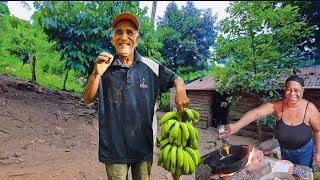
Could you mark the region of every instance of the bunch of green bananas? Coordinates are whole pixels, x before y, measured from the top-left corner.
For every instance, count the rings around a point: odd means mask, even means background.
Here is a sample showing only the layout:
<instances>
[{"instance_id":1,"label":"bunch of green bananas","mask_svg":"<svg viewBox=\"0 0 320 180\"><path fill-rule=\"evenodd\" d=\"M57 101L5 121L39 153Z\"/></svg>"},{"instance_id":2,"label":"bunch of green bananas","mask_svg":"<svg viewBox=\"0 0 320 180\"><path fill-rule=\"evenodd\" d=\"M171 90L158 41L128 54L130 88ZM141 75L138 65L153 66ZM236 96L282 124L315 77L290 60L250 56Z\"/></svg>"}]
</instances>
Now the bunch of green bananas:
<instances>
[{"instance_id":1,"label":"bunch of green bananas","mask_svg":"<svg viewBox=\"0 0 320 180\"><path fill-rule=\"evenodd\" d=\"M195 170L196 166L200 163L201 159L198 149L199 139L199 133L197 129L193 126L193 122L198 121L200 117L199 112L193 109L189 108L185 108L183 113L181 115L177 112L169 112L162 116L160 120L161 132L157 139L157 146L160 147L160 151L158 159L158 165L161 166L167 170L173 175L174 179L178 179L183 174L192 174Z\"/></svg>"}]
</instances>

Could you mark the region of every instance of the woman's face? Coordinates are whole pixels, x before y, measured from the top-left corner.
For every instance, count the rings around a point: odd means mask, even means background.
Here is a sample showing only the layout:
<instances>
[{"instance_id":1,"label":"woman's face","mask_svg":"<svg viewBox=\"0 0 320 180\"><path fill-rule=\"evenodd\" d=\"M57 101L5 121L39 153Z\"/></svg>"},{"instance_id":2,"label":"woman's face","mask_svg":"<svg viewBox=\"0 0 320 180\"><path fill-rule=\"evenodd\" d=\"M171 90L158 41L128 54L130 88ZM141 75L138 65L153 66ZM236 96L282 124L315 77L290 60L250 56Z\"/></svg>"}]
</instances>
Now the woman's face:
<instances>
[{"instance_id":1,"label":"woman's face","mask_svg":"<svg viewBox=\"0 0 320 180\"><path fill-rule=\"evenodd\" d=\"M284 93L285 99L289 105L294 105L298 103L302 98L303 94L303 88L298 82L294 81L288 81L285 86Z\"/></svg>"}]
</instances>

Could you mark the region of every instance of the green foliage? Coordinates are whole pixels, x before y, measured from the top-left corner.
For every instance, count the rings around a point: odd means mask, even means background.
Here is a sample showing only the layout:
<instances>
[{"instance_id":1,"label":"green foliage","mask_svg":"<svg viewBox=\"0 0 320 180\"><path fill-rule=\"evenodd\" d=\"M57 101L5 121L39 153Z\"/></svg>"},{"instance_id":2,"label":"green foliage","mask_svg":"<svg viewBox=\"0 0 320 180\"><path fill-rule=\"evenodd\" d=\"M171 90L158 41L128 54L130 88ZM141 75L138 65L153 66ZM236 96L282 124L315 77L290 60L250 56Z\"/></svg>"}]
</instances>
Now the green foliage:
<instances>
[{"instance_id":1,"label":"green foliage","mask_svg":"<svg viewBox=\"0 0 320 180\"><path fill-rule=\"evenodd\" d=\"M320 1L282 1L282 6L287 6L285 5L290 4L292 6L298 6L299 8L299 14L301 20L305 20L308 24L310 26L316 26L320 29ZM309 58L313 60L315 64L320 64L320 33L319 29L315 30L309 35L311 36L302 40L307 43L304 43L298 48L305 53L303 58ZM304 48L306 46L309 48Z\"/></svg>"},{"instance_id":2,"label":"green foliage","mask_svg":"<svg viewBox=\"0 0 320 180\"><path fill-rule=\"evenodd\" d=\"M0 72L5 74L31 80L31 65L27 63L23 65L21 58L28 50L36 52L37 62L35 72L37 75L37 83L45 87L57 90L62 88L63 77L65 73L63 69L63 61L59 61L61 54L54 49L54 43L48 43L46 34L38 27L31 25L27 22L18 18L10 16L2 16L0 19L0 40ZM82 93L82 86L76 81L80 75L74 71L70 71L67 90L74 91L78 93ZM32 44L27 43L32 41Z\"/></svg>"},{"instance_id":3,"label":"green foliage","mask_svg":"<svg viewBox=\"0 0 320 180\"><path fill-rule=\"evenodd\" d=\"M57 75L49 73L44 73L41 67L41 66L46 64L46 62L51 62L53 63L50 67L49 71L51 71L52 65L54 68L58 68L54 65L54 63L59 64L59 58L49 58L47 59L41 58L40 57L38 65L37 63L38 68L36 68L37 79L37 83L42 86L50 89L57 90L61 90L63 82L63 78L65 74L65 71L62 75ZM7 55L5 56L1 56L0 59L0 72L8 75L29 80L31 80L31 68L28 64L23 66L20 59L12 57L12 56ZM83 92L83 88L82 85L77 82L78 77L79 77L77 73L74 71L72 69L70 73L69 71L69 76L66 89L68 91L73 91L79 94Z\"/></svg>"},{"instance_id":4,"label":"green foliage","mask_svg":"<svg viewBox=\"0 0 320 180\"><path fill-rule=\"evenodd\" d=\"M314 178L316 180L320 180L320 172L318 171L316 171Z\"/></svg>"},{"instance_id":5,"label":"green foliage","mask_svg":"<svg viewBox=\"0 0 320 180\"><path fill-rule=\"evenodd\" d=\"M283 88L284 75L292 73L292 69L296 70L305 63L301 60L304 54L299 47L303 46L304 40L308 38L314 27L308 27L307 23L299 19L299 8L289 4L282 7L280 3L265 1L257 1L247 2L241 1L232 3L227 9L230 16L220 22L221 35L217 37L215 45L215 50L212 58L219 62L225 62L224 66L213 65L213 76L218 82L216 88L219 92L223 93L232 94L236 92L260 93L262 97L260 100L262 103L280 98L279 90ZM272 127L275 122L275 117L269 116L261 119L261 123Z\"/></svg>"},{"instance_id":6,"label":"green foliage","mask_svg":"<svg viewBox=\"0 0 320 180\"><path fill-rule=\"evenodd\" d=\"M278 6L272 2L260 1L255 1L251 2L232 2L227 10L231 15L220 22L220 26L222 34L217 37L215 45L214 58L217 62L226 61L225 65L221 67L213 65L213 77L218 80L217 89L219 92L231 94L235 92L247 92L262 93L276 97L277 93L272 93L282 88L283 81L280 77L291 72L291 69L297 69L301 66L302 62L298 60L302 53L298 48L300 40L307 38L312 29L305 22L298 19L298 8L290 5L283 7Z\"/></svg>"},{"instance_id":7,"label":"green foliage","mask_svg":"<svg viewBox=\"0 0 320 180\"><path fill-rule=\"evenodd\" d=\"M273 128L276 123L276 117L273 115L269 115L271 116L267 116L260 119L259 123L266 126L270 128Z\"/></svg>"},{"instance_id":8,"label":"green foliage","mask_svg":"<svg viewBox=\"0 0 320 180\"><path fill-rule=\"evenodd\" d=\"M158 104L160 109L164 111L170 111L170 92L165 92L167 93L163 93L158 96L157 101Z\"/></svg>"},{"instance_id":9,"label":"green foliage","mask_svg":"<svg viewBox=\"0 0 320 180\"><path fill-rule=\"evenodd\" d=\"M36 55L36 46L39 46L39 40L38 36L37 29L32 27L28 22L19 19L14 17L10 17L11 16L7 15L0 17L0 22L4 25L1 30L1 34L5 35L1 39L1 47L4 48L0 51L8 51L12 55L19 57L23 60L24 64L32 61L32 69L31 67L32 75L32 81L36 80L35 70L35 66L34 66L36 58L34 58Z\"/></svg>"},{"instance_id":10,"label":"green foliage","mask_svg":"<svg viewBox=\"0 0 320 180\"><path fill-rule=\"evenodd\" d=\"M0 16L5 15L10 15L10 12L8 7L6 3L4 2L6 1L2 1L1 3L0 1Z\"/></svg>"},{"instance_id":11,"label":"green foliage","mask_svg":"<svg viewBox=\"0 0 320 180\"><path fill-rule=\"evenodd\" d=\"M179 76L183 79L185 84L187 84L195 80L205 76L208 74L208 71L203 70L201 71L194 71L193 67L189 66L185 67L186 66L180 66L177 71L177 74L179 74Z\"/></svg>"},{"instance_id":12,"label":"green foliage","mask_svg":"<svg viewBox=\"0 0 320 180\"><path fill-rule=\"evenodd\" d=\"M207 60L209 56L209 48L213 45L216 34L216 29L214 25L216 17L212 15L210 10L200 10L195 7L193 2L187 2L186 6L179 10L175 2L171 2L167 7L163 18L161 18L158 24L157 33L164 46L161 48L161 53L165 60L164 64L177 72L178 68L184 66L191 66L195 71L202 70L206 70L208 66Z\"/></svg>"}]
</instances>

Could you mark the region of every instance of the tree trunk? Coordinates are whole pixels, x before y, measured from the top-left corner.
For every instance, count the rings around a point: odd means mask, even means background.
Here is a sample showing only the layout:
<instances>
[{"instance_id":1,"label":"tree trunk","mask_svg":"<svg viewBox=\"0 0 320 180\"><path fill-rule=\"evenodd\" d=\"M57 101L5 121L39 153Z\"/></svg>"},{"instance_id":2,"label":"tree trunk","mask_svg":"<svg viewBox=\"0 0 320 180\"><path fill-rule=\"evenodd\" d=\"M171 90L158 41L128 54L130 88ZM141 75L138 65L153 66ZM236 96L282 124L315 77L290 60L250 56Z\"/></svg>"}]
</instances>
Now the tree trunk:
<instances>
[{"instance_id":1,"label":"tree trunk","mask_svg":"<svg viewBox=\"0 0 320 180\"><path fill-rule=\"evenodd\" d=\"M255 39L254 33L252 29L250 29L251 42L252 46L252 58L253 62L254 74L257 74L257 70L256 57L256 51L254 41L255 40L254 37Z\"/></svg>"},{"instance_id":2,"label":"tree trunk","mask_svg":"<svg viewBox=\"0 0 320 180\"><path fill-rule=\"evenodd\" d=\"M32 54L31 57L31 71L32 77L31 81L34 82L36 82L35 65L36 67L36 54Z\"/></svg>"},{"instance_id":3,"label":"tree trunk","mask_svg":"<svg viewBox=\"0 0 320 180\"><path fill-rule=\"evenodd\" d=\"M151 21L153 26L155 26L155 18L157 5L157 1L153 1L152 6Z\"/></svg>"},{"instance_id":4,"label":"tree trunk","mask_svg":"<svg viewBox=\"0 0 320 180\"><path fill-rule=\"evenodd\" d=\"M68 76L69 69L67 69L67 71L64 81L63 85L63 89L61 90L66 90L66 87L65 87Z\"/></svg>"}]
</instances>

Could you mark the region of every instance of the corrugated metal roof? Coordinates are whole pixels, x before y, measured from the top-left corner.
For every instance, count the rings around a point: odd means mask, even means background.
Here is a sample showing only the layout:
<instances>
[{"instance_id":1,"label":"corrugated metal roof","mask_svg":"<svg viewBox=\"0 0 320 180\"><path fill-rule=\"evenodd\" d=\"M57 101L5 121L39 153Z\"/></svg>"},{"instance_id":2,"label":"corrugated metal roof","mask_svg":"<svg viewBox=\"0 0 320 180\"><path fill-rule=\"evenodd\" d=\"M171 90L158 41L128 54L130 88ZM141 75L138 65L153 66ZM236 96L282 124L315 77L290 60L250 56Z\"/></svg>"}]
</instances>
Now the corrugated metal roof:
<instances>
[{"instance_id":1,"label":"corrugated metal roof","mask_svg":"<svg viewBox=\"0 0 320 180\"><path fill-rule=\"evenodd\" d=\"M205 77L203 77L192 82L186 85L186 90L214 90L215 88L216 81L211 77L209 76Z\"/></svg>"},{"instance_id":2,"label":"corrugated metal roof","mask_svg":"<svg viewBox=\"0 0 320 180\"><path fill-rule=\"evenodd\" d=\"M316 66L305 67L300 69L300 72L296 73L299 75L303 78L304 78L305 82L305 88L320 89L320 65L314 65Z\"/></svg>"},{"instance_id":3,"label":"corrugated metal roof","mask_svg":"<svg viewBox=\"0 0 320 180\"><path fill-rule=\"evenodd\" d=\"M297 72L298 75L305 79L305 88L310 89L320 89L320 65L314 65L316 66L305 67L300 69L300 72ZM203 77L192 82L186 85L186 90L215 90L216 81L210 76L206 76L208 77ZM286 78L288 77L283 77L283 82Z\"/></svg>"}]
</instances>

